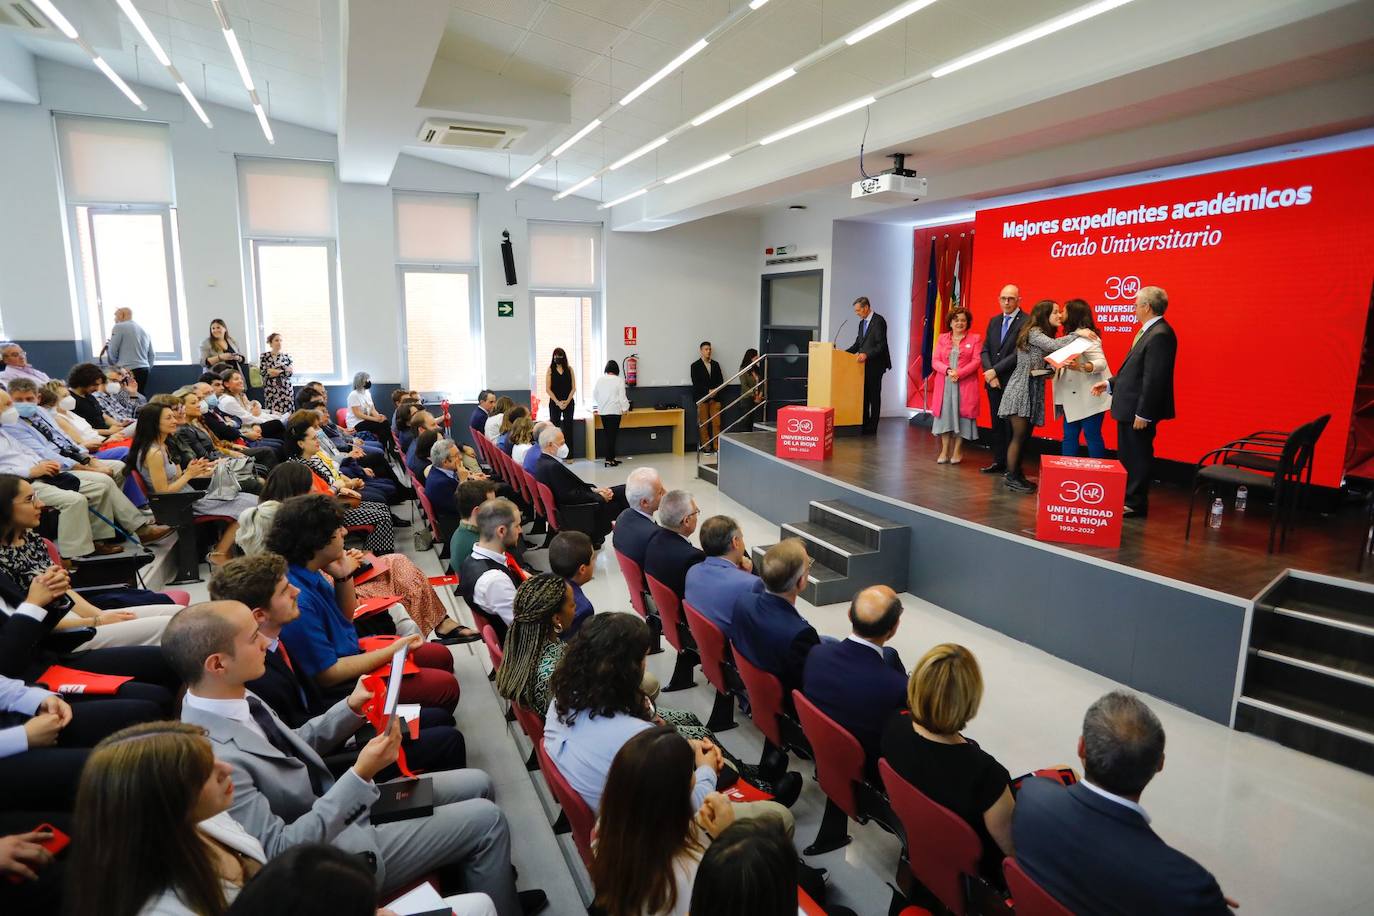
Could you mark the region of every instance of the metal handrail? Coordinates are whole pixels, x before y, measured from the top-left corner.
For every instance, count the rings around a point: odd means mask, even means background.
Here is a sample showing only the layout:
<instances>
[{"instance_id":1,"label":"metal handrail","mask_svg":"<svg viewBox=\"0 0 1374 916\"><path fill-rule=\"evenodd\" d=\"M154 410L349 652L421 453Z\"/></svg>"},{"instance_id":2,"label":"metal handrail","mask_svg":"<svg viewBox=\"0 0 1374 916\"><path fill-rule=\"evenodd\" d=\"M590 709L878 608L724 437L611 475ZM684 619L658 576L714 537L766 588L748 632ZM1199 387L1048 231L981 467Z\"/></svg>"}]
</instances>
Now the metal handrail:
<instances>
[{"instance_id":1,"label":"metal handrail","mask_svg":"<svg viewBox=\"0 0 1374 916\"><path fill-rule=\"evenodd\" d=\"M751 418L762 408L766 417L769 403L767 362L769 358L808 359L810 354L764 353L747 365L743 366L717 389L716 393L733 383L747 373L757 368L760 380L758 384L746 392L741 384L741 394L728 404L722 406L721 413L725 412L762 389L763 397L741 415L722 426L720 433L698 442L696 453L697 464L700 465L707 448L717 451L720 437L747 421L752 422ZM700 405L714 399L714 392L709 394L695 402L699 414ZM798 401L803 399L781 399L778 403ZM699 431L702 424L698 423Z\"/></svg>"}]
</instances>

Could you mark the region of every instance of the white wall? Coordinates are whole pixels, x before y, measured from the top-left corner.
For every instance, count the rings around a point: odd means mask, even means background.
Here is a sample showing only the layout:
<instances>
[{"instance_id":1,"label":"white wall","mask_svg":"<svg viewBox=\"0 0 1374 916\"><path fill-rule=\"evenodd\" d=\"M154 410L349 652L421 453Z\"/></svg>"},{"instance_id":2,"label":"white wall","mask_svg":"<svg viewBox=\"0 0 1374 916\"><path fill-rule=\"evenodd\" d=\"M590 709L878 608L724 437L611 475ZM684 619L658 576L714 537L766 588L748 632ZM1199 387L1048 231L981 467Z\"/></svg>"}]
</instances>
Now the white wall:
<instances>
[{"instance_id":1,"label":"white wall","mask_svg":"<svg viewBox=\"0 0 1374 916\"><path fill-rule=\"evenodd\" d=\"M811 208L803 211L768 211L761 220L761 239L754 258L760 274L776 274L822 269L822 299L821 328L827 327L830 310L832 232L833 216ZM818 255L817 260L790 265L766 266L764 249L780 245L795 246L797 255Z\"/></svg>"},{"instance_id":2,"label":"white wall","mask_svg":"<svg viewBox=\"0 0 1374 916\"><path fill-rule=\"evenodd\" d=\"M250 113L207 105L216 128L207 131L176 96L140 86L150 111L138 113L98 74L41 60L38 69L41 105L0 104L0 173L5 175L4 209L0 213L0 310L7 335L24 340L74 340L80 326L72 290L51 112L142 118L169 123L192 359L211 318L224 317L246 348L247 305L238 218L236 155L335 160L338 140L329 134L274 122L277 144L269 147ZM407 155L399 158L389 187L340 183L337 198L341 297L345 347L344 378L365 367L379 383L399 381L403 370L392 205L393 188L478 194L484 351L486 386L505 389L527 388L529 323L527 219L604 220L592 202L574 197L555 203L547 190L525 187L507 193L501 180ZM652 234L606 232L606 353L622 359L621 330L627 323L640 327L644 384L685 384L698 340L715 339L722 366L734 365L757 337L759 286L759 221L728 215ZM499 248L501 230L512 233L519 284L506 287ZM495 303L502 298L516 301L515 319L497 319Z\"/></svg>"},{"instance_id":3,"label":"white wall","mask_svg":"<svg viewBox=\"0 0 1374 916\"><path fill-rule=\"evenodd\" d=\"M883 416L906 416L906 371L909 343L911 273L913 260L912 230L904 226L841 220L834 222L831 253L832 275L830 286L831 305L827 336L833 338L843 322L849 320L838 343L848 347L857 335L857 322L850 306L858 296L867 296L872 306L887 321L889 346L893 367L884 377L882 397Z\"/></svg>"}]
</instances>

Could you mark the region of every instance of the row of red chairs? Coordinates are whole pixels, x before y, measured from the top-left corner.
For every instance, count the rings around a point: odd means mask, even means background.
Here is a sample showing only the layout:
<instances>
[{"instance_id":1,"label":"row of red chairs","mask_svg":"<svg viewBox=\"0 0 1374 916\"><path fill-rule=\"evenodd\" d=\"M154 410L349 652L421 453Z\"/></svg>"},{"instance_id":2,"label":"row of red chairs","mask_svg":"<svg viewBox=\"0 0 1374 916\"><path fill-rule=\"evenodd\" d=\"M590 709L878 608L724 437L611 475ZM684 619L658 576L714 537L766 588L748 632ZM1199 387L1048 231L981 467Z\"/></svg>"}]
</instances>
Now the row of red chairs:
<instances>
[{"instance_id":1,"label":"row of red chairs","mask_svg":"<svg viewBox=\"0 0 1374 916\"><path fill-rule=\"evenodd\" d=\"M904 839L903 863L914 878L955 915L969 911L968 881L975 880L982 849L980 838L960 816L935 802L896 773L884 759L879 766L883 786L875 786L865 777L865 754L858 740L798 691L791 692L798 719L786 714L782 682L730 648L728 640L716 625L669 588L643 572L635 562L617 551L617 558L629 588L633 608L646 617L645 588L662 618L664 636L680 654L690 650L700 659L702 670L717 694L711 726L715 731L728 716L728 727L733 727L733 698L748 696L750 717L773 746L814 758L816 777L828 800L816 841L804 851L809 855L823 854L850 842L844 828L849 818L864 824L871 820ZM1020 916L1064 916L1070 912L1031 880L1010 857L1004 861L1004 872Z\"/></svg>"}]
</instances>

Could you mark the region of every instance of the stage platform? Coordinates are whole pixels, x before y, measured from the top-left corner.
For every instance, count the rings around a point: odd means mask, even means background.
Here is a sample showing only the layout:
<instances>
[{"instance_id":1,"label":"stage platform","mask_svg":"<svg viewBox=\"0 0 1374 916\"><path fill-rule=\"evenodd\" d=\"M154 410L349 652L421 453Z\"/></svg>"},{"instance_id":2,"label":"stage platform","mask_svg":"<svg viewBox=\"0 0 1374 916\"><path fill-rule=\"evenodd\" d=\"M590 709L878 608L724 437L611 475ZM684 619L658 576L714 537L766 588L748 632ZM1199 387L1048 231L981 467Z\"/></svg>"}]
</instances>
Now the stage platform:
<instances>
[{"instance_id":1,"label":"stage platform","mask_svg":"<svg viewBox=\"0 0 1374 916\"><path fill-rule=\"evenodd\" d=\"M1324 518L1302 513L1283 553L1266 554L1269 507L1253 499L1248 513L1227 512L1222 529L1207 529L1203 510L1195 515L1192 541L1183 540L1188 493L1181 487L1155 484L1148 519L1126 519L1120 548L1107 549L1038 542L1034 537L1036 497L1006 490L999 476L978 473L991 460L985 447L967 447L960 465L936 465L938 445L928 431L891 418L882 422L876 437L836 438L832 458L819 462L790 461L773 455L774 435L767 432L726 434L721 443L718 486L720 490L776 524L806 518L810 500L841 499L912 528L908 592L1081 666L1222 723L1231 724L1255 597L1288 568L1374 582L1374 569L1356 577L1356 548L1363 531L1356 516ZM1026 475L1037 477L1038 461L1027 460Z\"/></svg>"}]
</instances>

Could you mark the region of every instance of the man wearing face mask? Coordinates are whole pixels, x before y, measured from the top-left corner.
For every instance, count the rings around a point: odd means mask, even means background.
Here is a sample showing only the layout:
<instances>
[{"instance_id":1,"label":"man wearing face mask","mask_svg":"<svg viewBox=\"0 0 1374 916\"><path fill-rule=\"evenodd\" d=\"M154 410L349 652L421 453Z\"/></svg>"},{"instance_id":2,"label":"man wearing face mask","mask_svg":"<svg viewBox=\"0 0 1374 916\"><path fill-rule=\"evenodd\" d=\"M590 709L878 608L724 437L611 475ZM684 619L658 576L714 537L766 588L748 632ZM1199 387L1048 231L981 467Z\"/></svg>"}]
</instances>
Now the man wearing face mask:
<instances>
[{"instance_id":1,"label":"man wearing face mask","mask_svg":"<svg viewBox=\"0 0 1374 916\"><path fill-rule=\"evenodd\" d=\"M131 374L117 366L110 366L105 371L106 383L92 394L106 415L120 422L133 422L138 410L147 403L147 398L138 392L139 386Z\"/></svg>"},{"instance_id":2,"label":"man wearing face mask","mask_svg":"<svg viewBox=\"0 0 1374 916\"><path fill-rule=\"evenodd\" d=\"M127 448L112 449L104 457L93 457L88 450L65 434L52 414L41 407L38 387L29 379L17 379L9 385L11 399L22 421L42 436L61 456L72 460L85 469L98 471L119 479L123 477L123 465L114 459L121 458L127 453Z\"/></svg>"},{"instance_id":3,"label":"man wearing face mask","mask_svg":"<svg viewBox=\"0 0 1374 916\"><path fill-rule=\"evenodd\" d=\"M628 507L622 484L612 488L594 487L583 481L562 462L569 452L561 429L550 425L539 434L540 455L533 474L538 481L548 486L552 492L555 504L561 512L565 509L574 510L590 508L594 513L591 530L582 529L593 541L594 549L600 549L607 534L612 530L614 519Z\"/></svg>"},{"instance_id":4,"label":"man wearing face mask","mask_svg":"<svg viewBox=\"0 0 1374 916\"><path fill-rule=\"evenodd\" d=\"M0 473L12 474L29 479L42 502L59 508L58 545L61 555L70 558L96 554L100 555L121 552L119 542L96 544L94 538L114 539L117 534L106 522L95 517L91 510L111 520L147 544L165 537L172 529L152 523L149 515L137 509L119 489L111 475L98 469L90 469L63 455L47 440L22 420L8 393L0 392ZM54 484L59 474L66 474L78 484L80 490L74 491Z\"/></svg>"}]
</instances>

